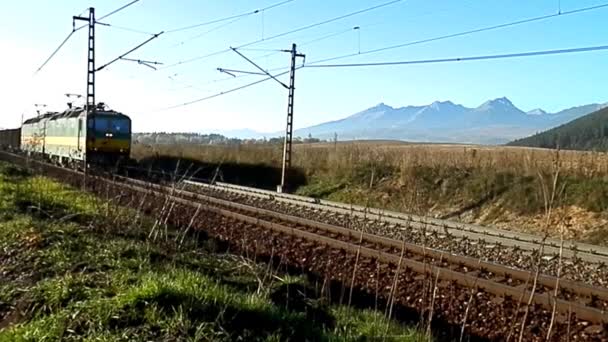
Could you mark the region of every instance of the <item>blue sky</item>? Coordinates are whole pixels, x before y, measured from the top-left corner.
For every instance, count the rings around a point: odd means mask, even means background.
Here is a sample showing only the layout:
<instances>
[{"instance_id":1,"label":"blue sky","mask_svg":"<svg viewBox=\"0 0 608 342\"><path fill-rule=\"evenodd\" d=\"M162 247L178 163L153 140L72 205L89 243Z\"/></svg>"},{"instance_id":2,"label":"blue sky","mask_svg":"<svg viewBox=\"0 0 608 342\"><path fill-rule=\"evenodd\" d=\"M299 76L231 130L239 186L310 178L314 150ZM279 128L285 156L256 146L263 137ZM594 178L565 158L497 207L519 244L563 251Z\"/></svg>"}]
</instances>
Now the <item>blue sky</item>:
<instances>
[{"instance_id":1,"label":"blue sky","mask_svg":"<svg viewBox=\"0 0 608 342\"><path fill-rule=\"evenodd\" d=\"M540 107L550 112L582 104L608 101L605 82L608 78L608 51L565 55L475 62L351 69L300 69L296 77L295 128L344 117L382 102L395 107L427 104L437 100L448 100L474 108L488 99L506 96L524 111ZM97 74L97 99L131 116L137 131L205 131L247 128L269 132L283 130L288 92L278 84L271 81L217 98L170 110L164 108L221 92L260 79L254 76L233 79L216 71L218 67L251 70L255 69L232 51L198 61L156 71L130 62L120 61ZM3 47L0 85L5 111L0 118L0 127L17 126L23 114L33 116L35 103L44 103L54 110L64 110L66 99L63 93L85 93L86 49L86 29L77 32L51 62L33 78L33 72L71 30L71 16L81 14L88 6L95 6L97 18L129 1L125 0L85 1L79 0L48 1L4 1L0 6L0 43ZM558 12L559 0L510 1L504 0L450 0L440 1L404 0L386 7L250 46L251 49L286 49L296 42L308 61L358 52L359 47L362 51ZM461 37L339 60L334 62L369 62L467 56L577 47L608 44L608 12L607 8ZM284 5L236 21L229 25L219 24L163 35L129 56L171 64L260 39L344 14L383 3L388 0L295 0ZM104 22L150 32L159 32L258 9L279 2L275 0L142 0L109 18ZM97 25L97 65L101 65L143 41L150 36ZM267 69L289 66L289 54L279 53L266 57L267 51L242 50L245 54ZM603 4L605 0L561 0L562 11ZM327 39L303 45L307 42L338 32L343 32Z\"/></svg>"}]
</instances>

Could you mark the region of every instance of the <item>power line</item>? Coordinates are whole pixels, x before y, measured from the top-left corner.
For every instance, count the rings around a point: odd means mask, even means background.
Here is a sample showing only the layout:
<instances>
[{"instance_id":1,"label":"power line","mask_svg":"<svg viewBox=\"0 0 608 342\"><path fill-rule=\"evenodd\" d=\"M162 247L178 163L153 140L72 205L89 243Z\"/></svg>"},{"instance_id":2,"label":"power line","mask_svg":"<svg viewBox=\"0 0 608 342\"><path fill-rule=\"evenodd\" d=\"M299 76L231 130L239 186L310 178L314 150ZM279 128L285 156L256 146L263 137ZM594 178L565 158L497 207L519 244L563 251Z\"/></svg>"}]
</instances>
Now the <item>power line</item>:
<instances>
[{"instance_id":1,"label":"power line","mask_svg":"<svg viewBox=\"0 0 608 342\"><path fill-rule=\"evenodd\" d=\"M249 13L245 13L228 17L223 18L206 22L194 25L168 30L167 33L173 33L177 32L191 29L203 26L205 26L229 20L236 19L254 14L256 13L254 12L247 12Z\"/></svg>"},{"instance_id":2,"label":"power line","mask_svg":"<svg viewBox=\"0 0 608 342\"><path fill-rule=\"evenodd\" d=\"M171 46L172 47L180 46L186 43L187 42L197 39L210 33L218 30L222 28L230 25L244 18L240 17L230 21L221 25L219 25L213 28L208 30L189 38L182 41Z\"/></svg>"},{"instance_id":3,"label":"power line","mask_svg":"<svg viewBox=\"0 0 608 342\"><path fill-rule=\"evenodd\" d=\"M607 7L608 3L574 10L517 21L453 34L402 44L366 51L362 51L359 53L342 56L311 62L307 66L312 68L312 64L319 63L330 60L372 53L412 45L461 36L486 31L547 19L562 15L568 15L597 9ZM299 28L281 33L267 38L258 40L241 45L239 48L246 47L264 41L270 40L331 22L392 4L402 0L395 0L365 9ZM202 56L197 57L168 66L168 67L191 62L230 51L230 49L218 51ZM490 59L491 56L480 56L478 57L449 59L444 61L459 61L481 59ZM422 63L441 62L438 60L429 60L425 61L410 61L406 64ZM547 52L533 53L536 54L555 54ZM507 56L494 56L494 58L507 58ZM243 89L240 87L230 91L230 92ZM252 85L259 83L259 81L249 84ZM224 94L220 93L210 98ZM399 64L405 64L407 63L396 62ZM568 51L572 53L577 51ZM518 56L509 56L513 58ZM558 53L566 53L565 51ZM340 32L335 35L342 33Z\"/></svg>"},{"instance_id":4,"label":"power line","mask_svg":"<svg viewBox=\"0 0 608 342\"><path fill-rule=\"evenodd\" d=\"M73 24L73 29L61 43L53 52L42 64L36 71L34 74L35 75L42 70L42 69L57 53L65 44L72 36L76 32L83 28L89 26L85 24L77 28ZM101 20L110 16L132 5L141 0L134 0L129 3L105 15L97 20Z\"/></svg>"},{"instance_id":5,"label":"power line","mask_svg":"<svg viewBox=\"0 0 608 342\"><path fill-rule=\"evenodd\" d=\"M353 27L348 29L335 32L304 42L304 43L299 44L299 46L304 46L321 41L352 31ZM263 56L256 57L256 59L260 59L272 56L277 54L281 52L281 50L265 49L257 49L243 48L239 50L265 51L275 51L270 53L262 55Z\"/></svg>"},{"instance_id":6,"label":"power line","mask_svg":"<svg viewBox=\"0 0 608 342\"><path fill-rule=\"evenodd\" d=\"M261 9L253 10L255 11L250 11L235 15L222 18L200 23L173 29L165 31L168 33L171 33L188 30L199 27L213 24L221 22L253 15L285 4L296 0L284 0L286 1L279 2Z\"/></svg>"},{"instance_id":7,"label":"power line","mask_svg":"<svg viewBox=\"0 0 608 342\"><path fill-rule=\"evenodd\" d=\"M117 9L97 19L98 20L102 20L125 9L136 3L140 1L141 0L134 0Z\"/></svg>"},{"instance_id":8,"label":"power line","mask_svg":"<svg viewBox=\"0 0 608 342\"><path fill-rule=\"evenodd\" d=\"M305 30L340 20L353 16L391 5L405 0L392 0L387 2L343 15L312 24L288 31L284 32L265 38L249 42L236 47L238 49L274 39ZM185 64L213 56L231 51L230 49L224 49L206 55L194 57L187 60L174 63L165 67L168 68L179 65Z\"/></svg>"},{"instance_id":9,"label":"power line","mask_svg":"<svg viewBox=\"0 0 608 342\"><path fill-rule=\"evenodd\" d=\"M178 65L185 64L199 60L214 56L225 53L231 51L231 49L226 49L217 51L204 55L196 57L194 57L190 59L181 61L168 65L166 67L159 69L161 70L173 67Z\"/></svg>"},{"instance_id":10,"label":"power line","mask_svg":"<svg viewBox=\"0 0 608 342\"><path fill-rule=\"evenodd\" d=\"M327 34L302 43L298 44L300 46L304 46L321 41L340 35L350 32L354 30L358 30L364 28L376 26L386 24L386 22L375 22L377 23L356 26L346 29ZM275 52L256 57L258 59L269 57L274 55L279 52ZM420 16L426 16L435 13L433 12L429 12ZM418 15L414 17L419 17Z\"/></svg>"},{"instance_id":11,"label":"power line","mask_svg":"<svg viewBox=\"0 0 608 342\"><path fill-rule=\"evenodd\" d=\"M300 44L298 45L303 46L308 45L314 43L328 39L354 30L354 28L351 28L343 30L340 31L325 35L315 39L310 40ZM357 27L361 27L363 26L359 26Z\"/></svg>"},{"instance_id":12,"label":"power line","mask_svg":"<svg viewBox=\"0 0 608 342\"><path fill-rule=\"evenodd\" d=\"M270 52L280 52L283 50L279 49L275 49L261 48L242 48L238 50L249 51L253 51Z\"/></svg>"},{"instance_id":13,"label":"power line","mask_svg":"<svg viewBox=\"0 0 608 342\"><path fill-rule=\"evenodd\" d=\"M261 71L266 75L270 77L277 82L287 89L289 88L288 86L279 80L274 76L270 74L264 69L258 65L250 59L241 53L236 49L235 48L231 48L232 50L251 64L255 66L257 69Z\"/></svg>"},{"instance_id":14,"label":"power line","mask_svg":"<svg viewBox=\"0 0 608 342\"><path fill-rule=\"evenodd\" d=\"M129 54L151 41L159 36L165 32L160 31L162 32L155 34L151 37L145 41L116 58L109 62L96 69L95 72L102 70L106 67L115 62L118 60L122 59Z\"/></svg>"},{"instance_id":15,"label":"power line","mask_svg":"<svg viewBox=\"0 0 608 342\"><path fill-rule=\"evenodd\" d=\"M199 87L176 79L176 78L174 77L178 75L176 74L172 76L168 76L168 77L171 81L179 84L185 87L182 89L191 88L198 90L202 92L209 92L209 90L199 88Z\"/></svg>"},{"instance_id":16,"label":"power line","mask_svg":"<svg viewBox=\"0 0 608 342\"><path fill-rule=\"evenodd\" d=\"M95 23L100 25L117 29L130 32L148 35L154 35L154 33L146 31L140 30L122 26L120 26L112 24L97 22Z\"/></svg>"},{"instance_id":17,"label":"power line","mask_svg":"<svg viewBox=\"0 0 608 342\"><path fill-rule=\"evenodd\" d=\"M89 11L89 7L87 7L77 16L83 16L84 13L88 11Z\"/></svg>"},{"instance_id":18,"label":"power line","mask_svg":"<svg viewBox=\"0 0 608 342\"><path fill-rule=\"evenodd\" d=\"M158 70L157 69L155 66L156 65L161 65L164 63L153 61L151 61L136 59L127 58L123 57L119 57L119 59L127 61L137 62L138 64L143 65L154 70Z\"/></svg>"},{"instance_id":19,"label":"power line","mask_svg":"<svg viewBox=\"0 0 608 342\"><path fill-rule=\"evenodd\" d=\"M512 26L544 20L556 17L575 14L599 9L608 7L608 3L593 6L557 13L530 18L491 26L445 35L404 43L381 48L343 55L314 61L308 64L315 64L357 56L363 55L410 46L436 41L463 36L471 34L494 30Z\"/></svg>"},{"instance_id":20,"label":"power line","mask_svg":"<svg viewBox=\"0 0 608 342\"><path fill-rule=\"evenodd\" d=\"M465 57L432 59L384 62L357 63L343 64L328 64L306 65L305 68L331 68L354 67L380 66L401 65L426 64L453 62L458 62L484 60L501 59L536 56L551 55L597 51L604 50L608 50L608 45L604 45L600 46L596 46L577 48L550 50L516 53L493 55L488 55Z\"/></svg>"},{"instance_id":21,"label":"power line","mask_svg":"<svg viewBox=\"0 0 608 342\"><path fill-rule=\"evenodd\" d=\"M260 12L263 12L270 9L277 7L295 0L287 0L285 1L271 5L268 6L260 10Z\"/></svg>"},{"instance_id":22,"label":"power line","mask_svg":"<svg viewBox=\"0 0 608 342\"><path fill-rule=\"evenodd\" d=\"M56 54L65 44L72 36L76 31L77 30L72 30L68 35L61 43L52 53L42 64L36 71L34 74L34 75L41 71L47 64Z\"/></svg>"},{"instance_id":23,"label":"power line","mask_svg":"<svg viewBox=\"0 0 608 342\"><path fill-rule=\"evenodd\" d=\"M484 60L501 59L551 55L608 50L608 45L597 46L577 48L539 51L517 53L494 55L489 55L465 57L433 59L386 62L366 63L340 64L310 65L297 67L296 69L307 68L331 68L354 67L365 67L399 65L430 64L437 63L458 62ZM204 101L250 87L272 79L272 77L269 77L253 82L212 95L160 110L168 110L190 105L196 103ZM276 77L289 73L289 71L285 71L273 76Z\"/></svg>"},{"instance_id":24,"label":"power line","mask_svg":"<svg viewBox=\"0 0 608 342\"><path fill-rule=\"evenodd\" d=\"M206 85L216 83L220 83L228 81L232 81L236 79L254 76L256 74L250 74L246 73L244 74L240 74L233 77L232 76L208 81L198 84L201 85ZM289 67L277 67L275 68L271 68L265 71L270 72L282 70L289 69ZM304 66L303 64L302 66L298 67L298 69Z\"/></svg>"},{"instance_id":25,"label":"power line","mask_svg":"<svg viewBox=\"0 0 608 342\"><path fill-rule=\"evenodd\" d=\"M248 43L238 46L237 49L256 44L260 42L275 39L287 35L305 30L347 18L349 17L367 12L384 7L403 1L404 0L393 0L374 6L370 7L333 18L312 24L305 26L292 30L280 33L273 36Z\"/></svg>"},{"instance_id":26,"label":"power line","mask_svg":"<svg viewBox=\"0 0 608 342\"><path fill-rule=\"evenodd\" d=\"M257 81L246 84L241 86L217 93L213 95L205 97L170 107L162 109L160 110L168 110L177 108L190 105L196 103L208 100L217 97L237 91L243 89L250 87L269 80L273 79L272 77L268 77ZM286 74L291 71L286 71L272 76L275 78ZM296 70L302 68L302 66L296 68Z\"/></svg>"}]
</instances>

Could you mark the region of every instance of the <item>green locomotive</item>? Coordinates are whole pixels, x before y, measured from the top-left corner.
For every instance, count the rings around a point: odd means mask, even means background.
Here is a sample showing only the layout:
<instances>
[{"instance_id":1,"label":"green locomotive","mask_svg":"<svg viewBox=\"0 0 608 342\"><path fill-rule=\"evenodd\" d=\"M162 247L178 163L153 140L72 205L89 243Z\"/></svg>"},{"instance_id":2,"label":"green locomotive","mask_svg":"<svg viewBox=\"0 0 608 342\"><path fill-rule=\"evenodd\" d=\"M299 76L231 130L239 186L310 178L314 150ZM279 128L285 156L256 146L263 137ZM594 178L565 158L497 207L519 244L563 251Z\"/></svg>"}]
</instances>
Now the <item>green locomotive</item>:
<instances>
[{"instance_id":1,"label":"green locomotive","mask_svg":"<svg viewBox=\"0 0 608 342\"><path fill-rule=\"evenodd\" d=\"M24 121L21 128L21 150L30 155L38 155L59 164L74 167L83 167L85 161L89 164L114 166L121 160L129 158L131 143L131 121L129 117L116 111L107 109L104 103L99 103L95 111L87 116L84 108L70 108L63 112L52 112ZM89 124L84 124L87 119Z\"/></svg>"}]
</instances>

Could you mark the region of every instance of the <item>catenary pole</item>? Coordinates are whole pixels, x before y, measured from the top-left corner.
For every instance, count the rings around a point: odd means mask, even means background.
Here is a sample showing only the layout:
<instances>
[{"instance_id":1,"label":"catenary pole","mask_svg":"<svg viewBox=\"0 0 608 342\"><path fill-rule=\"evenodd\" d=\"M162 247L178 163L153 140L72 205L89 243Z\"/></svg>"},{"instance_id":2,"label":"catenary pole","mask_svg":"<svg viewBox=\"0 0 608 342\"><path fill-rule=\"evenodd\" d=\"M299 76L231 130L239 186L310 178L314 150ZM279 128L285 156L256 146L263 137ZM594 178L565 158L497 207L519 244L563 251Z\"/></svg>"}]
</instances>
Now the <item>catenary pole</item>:
<instances>
[{"instance_id":1,"label":"catenary pole","mask_svg":"<svg viewBox=\"0 0 608 342\"><path fill-rule=\"evenodd\" d=\"M84 17L74 16L72 20L77 20L88 21L88 35L87 70L86 102L85 113L85 125L84 129L85 133L84 170L84 185L86 188L86 182L88 171L89 154L87 148L89 137L89 127L94 127L94 121L96 105L95 100L95 18L95 10L92 6L89 10L89 17Z\"/></svg>"},{"instance_id":2,"label":"catenary pole","mask_svg":"<svg viewBox=\"0 0 608 342\"><path fill-rule=\"evenodd\" d=\"M294 105L295 82L296 60L299 57L305 58L305 55L297 53L296 44L294 43L291 50L291 57L290 80L288 89L289 91L288 97L287 118L285 135L284 140L283 157L282 164L281 183L278 187L278 192L284 192L288 184L287 173L291 167L292 157L293 127Z\"/></svg>"}]
</instances>

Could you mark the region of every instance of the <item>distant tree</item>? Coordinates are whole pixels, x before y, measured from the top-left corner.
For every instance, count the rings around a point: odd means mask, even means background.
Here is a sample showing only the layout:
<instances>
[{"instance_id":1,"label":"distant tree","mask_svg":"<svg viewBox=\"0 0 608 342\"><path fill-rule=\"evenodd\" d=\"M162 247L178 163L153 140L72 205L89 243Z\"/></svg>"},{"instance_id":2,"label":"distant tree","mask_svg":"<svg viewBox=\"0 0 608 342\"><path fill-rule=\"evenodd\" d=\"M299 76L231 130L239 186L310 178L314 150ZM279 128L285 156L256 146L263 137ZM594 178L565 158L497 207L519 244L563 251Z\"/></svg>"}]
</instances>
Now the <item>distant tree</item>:
<instances>
[{"instance_id":1,"label":"distant tree","mask_svg":"<svg viewBox=\"0 0 608 342\"><path fill-rule=\"evenodd\" d=\"M608 107L598 111L579 118L570 122L544 132L538 133L527 138L519 139L508 144L508 145L553 148L572 149L577 150L608 151Z\"/></svg>"}]
</instances>

